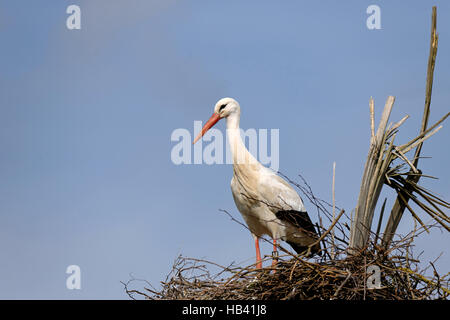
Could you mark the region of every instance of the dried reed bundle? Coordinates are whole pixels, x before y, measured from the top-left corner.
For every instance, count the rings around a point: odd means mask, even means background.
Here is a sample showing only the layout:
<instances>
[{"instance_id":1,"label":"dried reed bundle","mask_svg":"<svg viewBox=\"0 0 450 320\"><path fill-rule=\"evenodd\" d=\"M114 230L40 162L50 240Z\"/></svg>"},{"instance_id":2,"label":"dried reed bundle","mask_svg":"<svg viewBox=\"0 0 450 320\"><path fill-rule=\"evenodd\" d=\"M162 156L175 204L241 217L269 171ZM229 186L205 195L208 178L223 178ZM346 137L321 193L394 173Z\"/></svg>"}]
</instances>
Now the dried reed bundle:
<instances>
[{"instance_id":1,"label":"dried reed bundle","mask_svg":"<svg viewBox=\"0 0 450 320\"><path fill-rule=\"evenodd\" d=\"M409 116L404 117L395 124L387 126L394 103L395 97L389 96L381 116L380 122L376 134L374 130L374 102L371 97L369 104L371 124L371 136L369 152L365 166L350 236L350 249L356 252L366 246L371 231L374 212L384 183L397 191L397 198L389 216L383 237L383 247L387 249L394 235L404 211L406 207L415 219L425 228L424 224L417 213L408 204L409 199L413 201L445 229L450 232L450 218L444 213L443 208L450 208L449 203L440 198L432 192L425 189L418 184L420 177L429 177L417 168L423 143L443 127L441 123L450 115L450 111L427 130L430 109L433 77L437 52L438 36L436 32L436 7L433 7L430 47L428 66L424 112L419 135L399 147L394 144L396 135L400 127ZM408 159L407 154L415 148L414 159ZM377 238L381 224L382 213L377 229ZM403 171L406 166L409 171ZM384 214L384 205L382 210Z\"/></svg>"}]
</instances>

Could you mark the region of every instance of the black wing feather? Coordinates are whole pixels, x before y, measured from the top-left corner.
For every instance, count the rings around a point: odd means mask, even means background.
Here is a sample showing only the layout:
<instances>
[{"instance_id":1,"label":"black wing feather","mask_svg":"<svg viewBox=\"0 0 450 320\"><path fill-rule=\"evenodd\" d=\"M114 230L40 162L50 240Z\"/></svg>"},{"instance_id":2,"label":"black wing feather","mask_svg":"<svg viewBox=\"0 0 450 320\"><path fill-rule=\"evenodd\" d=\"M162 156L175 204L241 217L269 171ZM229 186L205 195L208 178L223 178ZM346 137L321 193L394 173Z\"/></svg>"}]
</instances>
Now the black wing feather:
<instances>
[{"instance_id":1,"label":"black wing feather","mask_svg":"<svg viewBox=\"0 0 450 320\"><path fill-rule=\"evenodd\" d=\"M279 211L275 213L276 217L281 220L289 223L307 232L312 237L318 238L318 235L314 226L306 211L286 210L282 210L284 211ZM307 250L308 246L302 246L294 242L286 241L298 254ZM316 245L311 248L311 254L318 253L320 256L320 245Z\"/></svg>"},{"instance_id":2,"label":"black wing feather","mask_svg":"<svg viewBox=\"0 0 450 320\"><path fill-rule=\"evenodd\" d=\"M292 224L297 227L302 229L313 234L317 235L315 228L306 211L286 210L284 211L279 211L275 213L276 217L281 220L286 221Z\"/></svg>"}]
</instances>

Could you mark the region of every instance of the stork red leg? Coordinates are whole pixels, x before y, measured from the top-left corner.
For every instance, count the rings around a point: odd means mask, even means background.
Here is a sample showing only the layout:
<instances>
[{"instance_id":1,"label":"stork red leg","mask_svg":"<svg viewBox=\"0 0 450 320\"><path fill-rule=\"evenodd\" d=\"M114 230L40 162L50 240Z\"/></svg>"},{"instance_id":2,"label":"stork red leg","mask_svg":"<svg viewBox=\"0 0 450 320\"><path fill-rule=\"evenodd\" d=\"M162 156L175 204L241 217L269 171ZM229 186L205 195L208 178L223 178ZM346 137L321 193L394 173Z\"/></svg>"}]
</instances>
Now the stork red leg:
<instances>
[{"instance_id":1,"label":"stork red leg","mask_svg":"<svg viewBox=\"0 0 450 320\"><path fill-rule=\"evenodd\" d=\"M255 240L256 256L256 267L257 269L261 269L262 267L262 263L260 250L259 245L259 238L255 236Z\"/></svg>"}]
</instances>

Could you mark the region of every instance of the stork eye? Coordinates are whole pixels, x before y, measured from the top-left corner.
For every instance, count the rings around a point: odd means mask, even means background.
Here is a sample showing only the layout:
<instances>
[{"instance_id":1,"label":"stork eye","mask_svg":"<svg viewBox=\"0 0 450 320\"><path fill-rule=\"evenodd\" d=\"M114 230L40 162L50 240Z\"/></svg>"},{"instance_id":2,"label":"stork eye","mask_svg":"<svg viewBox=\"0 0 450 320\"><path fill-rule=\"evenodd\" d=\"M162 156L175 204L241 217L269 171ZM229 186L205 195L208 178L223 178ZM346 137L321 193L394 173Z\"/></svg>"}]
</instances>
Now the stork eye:
<instances>
[{"instance_id":1,"label":"stork eye","mask_svg":"<svg viewBox=\"0 0 450 320\"><path fill-rule=\"evenodd\" d=\"M224 104L220 106L219 111L219 112L223 110L227 105L228 104Z\"/></svg>"}]
</instances>

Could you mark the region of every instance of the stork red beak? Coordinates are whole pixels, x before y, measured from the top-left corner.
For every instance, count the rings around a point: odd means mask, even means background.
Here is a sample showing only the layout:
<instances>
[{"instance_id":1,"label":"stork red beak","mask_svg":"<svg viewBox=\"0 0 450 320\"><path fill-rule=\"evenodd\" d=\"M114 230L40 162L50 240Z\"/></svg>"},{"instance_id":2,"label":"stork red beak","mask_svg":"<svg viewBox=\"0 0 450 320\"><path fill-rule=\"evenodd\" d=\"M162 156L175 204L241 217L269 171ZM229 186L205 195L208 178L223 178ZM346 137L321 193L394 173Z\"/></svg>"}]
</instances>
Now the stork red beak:
<instances>
[{"instance_id":1,"label":"stork red beak","mask_svg":"<svg viewBox=\"0 0 450 320\"><path fill-rule=\"evenodd\" d=\"M194 138L193 144L195 144L208 130L212 127L221 119L219 115L215 113L214 113L207 122L206 122L201 131L195 139Z\"/></svg>"}]
</instances>

